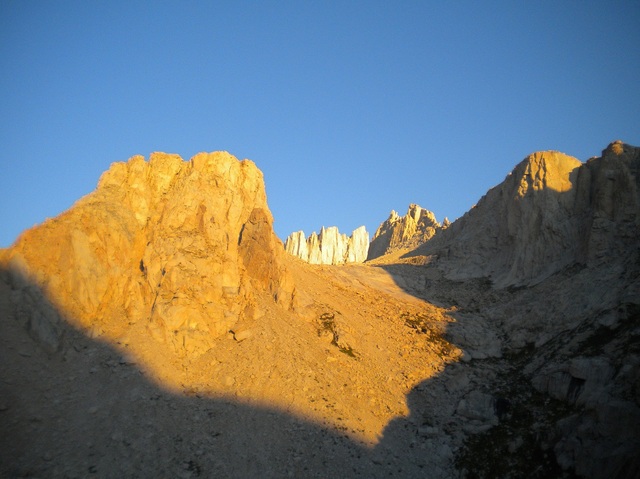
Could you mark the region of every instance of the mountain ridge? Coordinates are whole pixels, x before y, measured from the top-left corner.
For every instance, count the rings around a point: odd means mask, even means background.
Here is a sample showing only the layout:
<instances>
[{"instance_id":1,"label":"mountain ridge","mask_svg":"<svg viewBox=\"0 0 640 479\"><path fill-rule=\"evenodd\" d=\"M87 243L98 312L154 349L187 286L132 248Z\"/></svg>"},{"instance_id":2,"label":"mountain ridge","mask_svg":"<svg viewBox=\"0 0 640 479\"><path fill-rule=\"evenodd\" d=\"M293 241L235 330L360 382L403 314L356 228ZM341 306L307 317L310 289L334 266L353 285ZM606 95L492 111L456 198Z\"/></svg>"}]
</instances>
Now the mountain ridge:
<instances>
[{"instance_id":1,"label":"mountain ridge","mask_svg":"<svg viewBox=\"0 0 640 479\"><path fill-rule=\"evenodd\" d=\"M239 161L227 152L201 153L186 162L176 155L158 153L115 164L101 177L96 190L78 201L70 210L22 234L11 248L0 250L0 338L4 340L0 424L21 440L2 439L0 470L4 475L81 476L98 468L103 475L196 477L222 471L229 477L248 477L258 470L246 467L246 443L264 476L337 477L349 470L353 477L422 476L427 469L432 477L528 475L535 477L633 477L640 472L636 452L640 446L640 353L637 326L640 315L640 149L617 141L586 163L555 151L530 154L461 218L415 247L419 220L431 217L412 204L392 250L369 264L310 265L289 256L274 233L261 172L250 160ZM93 375L104 383L97 398L77 383ZM262 423L276 427L265 407L280 411L274 447ZM150 382L125 395L133 374L142 374ZM166 411L179 408L182 424L178 429ZM118 431L110 432L113 414L135 419L117 422ZM160 396L167 406L159 416L151 406ZM223 446L214 447L215 429L226 434ZM169 461L158 463L157 448L168 451ZM138 437L142 423L156 439ZM201 452L192 457L181 436ZM50 367L61 372L51 379L41 373ZM263 432L265 441L255 441L252 428ZM59 423L73 424L62 435ZM132 448L137 454L112 454ZM239 420L247 414L257 421Z\"/></svg>"},{"instance_id":2,"label":"mountain ridge","mask_svg":"<svg viewBox=\"0 0 640 479\"><path fill-rule=\"evenodd\" d=\"M349 263L360 263L366 260L369 247L369 235L364 226L357 227L348 238L345 234L340 234L337 227L326 227L322 226L319 235L314 231L307 239L303 231L291 233L285 241L285 251L311 264L331 264L335 265Z\"/></svg>"},{"instance_id":3,"label":"mountain ridge","mask_svg":"<svg viewBox=\"0 0 640 479\"><path fill-rule=\"evenodd\" d=\"M196 155L187 163L176 155L153 153L147 163L142 156L134 156L128 162L115 163L101 176L96 190L78 201L70 210L22 234L13 246L4 252L4 263L42 287L57 306L82 322L82 326L99 330L102 326L92 318L104 316L107 324L123 323L117 317L122 316L130 323L150 315L149 332L160 341L173 343L177 349L187 348L191 354L206 347L207 337L224 335L242 315L256 315L254 296L265 292L281 303L290 303L293 291L285 268L281 263L282 247L272 230L272 217L267 205L262 175L252 161L240 162L226 152ZM209 184L217 186L208 197L200 197L197 193ZM124 292L127 299L122 306L112 295ZM218 272L214 275L202 277L199 270ZM174 338L170 332L180 331Z\"/></svg>"},{"instance_id":4,"label":"mountain ridge","mask_svg":"<svg viewBox=\"0 0 640 479\"><path fill-rule=\"evenodd\" d=\"M490 277L496 286L501 287L536 283L574 262L583 263L593 262L615 248L624 249L625 244L613 245L623 236L627 244L637 237L639 220L638 181L639 149L616 140L603 151L601 157L594 157L585 163L558 152L541 152L530 155L517 165L502 183L491 189L473 208L440 234L416 249L416 255L438 255L439 264L450 278Z\"/></svg>"},{"instance_id":5,"label":"mountain ridge","mask_svg":"<svg viewBox=\"0 0 640 479\"><path fill-rule=\"evenodd\" d=\"M430 240L438 230L448 226L448 218L441 224L437 221L434 213L415 204L410 204L406 215L400 216L393 209L387 219L379 225L372 240L367 260L372 260L401 249L415 247Z\"/></svg>"}]
</instances>

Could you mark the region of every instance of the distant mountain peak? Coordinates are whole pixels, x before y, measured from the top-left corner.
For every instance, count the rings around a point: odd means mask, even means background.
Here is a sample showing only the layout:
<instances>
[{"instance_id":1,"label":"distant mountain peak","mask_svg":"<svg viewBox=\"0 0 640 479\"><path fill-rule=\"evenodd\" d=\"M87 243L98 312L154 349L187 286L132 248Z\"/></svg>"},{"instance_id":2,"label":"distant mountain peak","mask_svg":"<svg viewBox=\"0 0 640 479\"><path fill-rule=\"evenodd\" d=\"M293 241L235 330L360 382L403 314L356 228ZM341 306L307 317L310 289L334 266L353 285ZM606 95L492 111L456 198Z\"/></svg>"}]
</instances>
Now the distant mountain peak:
<instances>
[{"instance_id":1,"label":"distant mountain peak","mask_svg":"<svg viewBox=\"0 0 640 479\"><path fill-rule=\"evenodd\" d=\"M365 227L361 226L352 232L350 237L340 233L336 226L326 228L323 226L319 235L313 232L307 239L303 231L294 232L285 240L285 249L288 253L301 259L311 264L333 264L360 263L366 260L369 247L369 235Z\"/></svg>"},{"instance_id":2,"label":"distant mountain peak","mask_svg":"<svg viewBox=\"0 0 640 479\"><path fill-rule=\"evenodd\" d=\"M382 223L378 228L374 236L369 249L368 260L374 259L397 250L402 249L414 248L428 241L443 226L436 219L434 213L415 204L410 204L407 213L403 216L399 216L395 210L392 210L387 220Z\"/></svg>"}]
</instances>

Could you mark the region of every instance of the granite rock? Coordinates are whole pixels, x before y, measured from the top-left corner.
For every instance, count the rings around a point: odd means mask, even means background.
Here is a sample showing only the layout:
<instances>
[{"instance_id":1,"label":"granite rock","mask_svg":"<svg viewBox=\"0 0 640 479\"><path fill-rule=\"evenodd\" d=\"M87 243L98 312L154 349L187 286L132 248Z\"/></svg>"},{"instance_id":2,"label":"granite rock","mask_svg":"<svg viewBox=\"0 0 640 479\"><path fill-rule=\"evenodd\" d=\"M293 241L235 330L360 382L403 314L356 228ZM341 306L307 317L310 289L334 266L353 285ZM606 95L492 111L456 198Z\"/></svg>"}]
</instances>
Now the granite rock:
<instances>
[{"instance_id":1,"label":"granite rock","mask_svg":"<svg viewBox=\"0 0 640 479\"><path fill-rule=\"evenodd\" d=\"M176 155L153 153L148 161L137 155L126 162L115 163L103 174L95 191L80 200L68 211L23 233L11 248L3 252L4 267L25 277L25 282L14 278L13 287L24 299L31 295L22 285L30 282L44 291L52 304L84 329L122 335L130 325L144 323L152 336L186 353L199 354L207 350L212 339L226 333L238 319L245 316L257 297L266 295L283 304L288 304L293 293L287 270L282 263L282 246L272 230L272 217L267 205L262 172L249 160L239 161L227 152L199 153L187 162ZM51 347L55 347L55 317L46 327L39 323L32 328ZM28 301L17 301L24 308ZM52 316L45 312L36 317Z\"/></svg>"},{"instance_id":2,"label":"granite rock","mask_svg":"<svg viewBox=\"0 0 640 479\"><path fill-rule=\"evenodd\" d=\"M369 247L369 235L364 225L353 231L350 237L340 233L336 226L322 227L319 235L314 232L305 240L305 234L301 231L292 233L285 242L285 249L288 253L301 259L311 264L324 264L335 265L349 263L360 263L366 260Z\"/></svg>"},{"instance_id":3,"label":"granite rock","mask_svg":"<svg viewBox=\"0 0 640 479\"><path fill-rule=\"evenodd\" d=\"M371 260L400 249L415 248L424 243L434 236L436 232L443 227L437 221L435 216L432 212L421 207L415 204L411 204L405 216L399 216L396 211L392 210L389 217L378 228L371 242L367 259Z\"/></svg>"}]
</instances>

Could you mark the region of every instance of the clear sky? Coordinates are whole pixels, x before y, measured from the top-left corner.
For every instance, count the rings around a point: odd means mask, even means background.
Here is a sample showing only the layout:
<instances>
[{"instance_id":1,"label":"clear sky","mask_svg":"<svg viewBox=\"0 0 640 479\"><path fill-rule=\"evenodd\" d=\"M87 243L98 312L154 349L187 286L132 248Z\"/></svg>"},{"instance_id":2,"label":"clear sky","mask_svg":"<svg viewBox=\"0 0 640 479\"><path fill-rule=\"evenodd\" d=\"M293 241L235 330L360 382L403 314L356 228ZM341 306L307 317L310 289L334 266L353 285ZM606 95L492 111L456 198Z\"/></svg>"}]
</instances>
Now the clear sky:
<instances>
[{"instance_id":1,"label":"clear sky","mask_svg":"<svg viewBox=\"0 0 640 479\"><path fill-rule=\"evenodd\" d=\"M536 150L559 150L583 160L597 155L615 138L640 146L640 1L313 1L56 1L2 0L0 8L0 246L9 246L21 231L58 214L95 188L100 175L112 162L155 151L176 152L186 159L201 151L226 150L240 158L251 158L265 174L268 199L278 235L283 239L294 230L311 231L334 225L347 234L363 223L372 234L393 208L403 214L412 201L435 212L438 219L459 217L527 155Z\"/></svg>"}]
</instances>

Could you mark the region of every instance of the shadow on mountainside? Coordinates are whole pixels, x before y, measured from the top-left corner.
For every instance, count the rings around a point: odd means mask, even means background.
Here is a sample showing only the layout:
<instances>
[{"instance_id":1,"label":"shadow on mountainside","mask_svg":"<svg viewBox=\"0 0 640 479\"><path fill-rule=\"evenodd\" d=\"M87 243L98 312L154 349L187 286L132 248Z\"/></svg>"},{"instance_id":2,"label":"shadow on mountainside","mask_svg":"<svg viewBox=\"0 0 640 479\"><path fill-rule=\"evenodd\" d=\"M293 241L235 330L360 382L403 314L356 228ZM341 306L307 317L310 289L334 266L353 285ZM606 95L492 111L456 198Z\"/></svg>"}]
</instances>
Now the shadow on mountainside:
<instances>
[{"instance_id":1,"label":"shadow on mountainside","mask_svg":"<svg viewBox=\"0 0 640 479\"><path fill-rule=\"evenodd\" d=\"M339 431L264 405L246 404L227 397L204 397L185 390L184 394L173 392L152 381L124 349L87 336L72 326L33 284L11 284L14 271L0 271L0 428L3 432L0 442L0 477L185 477L451 477L452 449L446 444L432 441L420 431L425 411L412 409L410 418L399 419L388 426L380 442L373 448L366 447ZM430 388L428 382L420 387Z\"/></svg>"},{"instance_id":2,"label":"shadow on mountainside","mask_svg":"<svg viewBox=\"0 0 640 479\"><path fill-rule=\"evenodd\" d=\"M423 245L399 257L398 264L381 265L406 292L450 310L451 321L444 338L464 350L467 363L448 367L436 380L450 381L451 372L460 368L461 397L454 413L469 420L461 427L471 433L457 464L478 475L537 477L558 475L562 469L588 478L640 478L640 282L640 196L640 150L617 140L586 164L553 152L533 154L518 165L504 182L488 191L469 212ZM476 419L486 424L469 428ZM540 465L556 470L540 471Z\"/></svg>"},{"instance_id":3,"label":"shadow on mountainside","mask_svg":"<svg viewBox=\"0 0 640 479\"><path fill-rule=\"evenodd\" d=\"M503 355L500 329L486 320L482 310L487 304L506 300L509 292L493 290L487 280L451 281L442 279L433 265L388 264L378 266L391 275L397 285L406 292L447 310L452 321L447 324L442 338L464 351L462 362L448 364L437 377L419 384L408 394L407 399L411 414L408 418L395 420L388 427L384 437L395 442L401 441L406 424L417 424L418 435L438 444L436 451L451 456L461 476L471 478L513 477L518 478L574 478L574 474L559 467L551 450L541 448L537 441L538 432L551 433L552 425L545 422L539 424L540 431L533 432L530 426L538 420L530 405L533 401L544 402L534 391L518 369L526 355L514 361L513 357Z\"/></svg>"},{"instance_id":4,"label":"shadow on mountainside","mask_svg":"<svg viewBox=\"0 0 640 479\"><path fill-rule=\"evenodd\" d=\"M38 311L50 311L52 306L40 295L41 304L34 304L30 318L17 318L12 310L10 285L0 280L1 341L0 422L0 477L323 477L380 475L369 458L370 452L339 433L271 408L245 405L229 399L179 395L168 391L148 380L141 369L113 346L88 338L64 321L58 326L59 344L53 351L43 338Z\"/></svg>"},{"instance_id":5,"label":"shadow on mountainside","mask_svg":"<svg viewBox=\"0 0 640 479\"><path fill-rule=\"evenodd\" d=\"M487 278L453 282L440 277L435 265L394 264L380 265L404 291L449 310L453 321L448 324L443 338L465 351L463 362L448 365L440 375L415 387L407 397L412 416L390 423L385 438L402 441L401 432L408 422L418 423L422 435L443 441L442 431L456 453L455 466L467 477L553 477L634 478L640 476L640 408L640 370L637 325L640 320L640 301L632 294L639 282L639 261L631 254L623 268L616 264L592 270L573 267L559 272L535 287L494 289ZM548 317L556 323L554 328L540 322L540 316ZM607 290L603 296L595 285L599 280ZM614 279L624 280L614 288Z\"/></svg>"},{"instance_id":6,"label":"shadow on mountainside","mask_svg":"<svg viewBox=\"0 0 640 479\"><path fill-rule=\"evenodd\" d=\"M467 212L447 228L439 231L428 241L403 255L401 261L418 263L422 260L437 261L439 267L450 279L489 278L494 286L500 288L535 285L564 269L576 265L598 266L612 257L619 257L638 248L640 205L638 190L640 186L640 149L615 141L602 151L602 157L595 157L584 163L557 152L542 152L532 154L519 163L503 182L492 188Z\"/></svg>"},{"instance_id":7,"label":"shadow on mountainside","mask_svg":"<svg viewBox=\"0 0 640 479\"><path fill-rule=\"evenodd\" d=\"M0 475L4 477L239 477L425 477L434 478L457 477L454 464L469 477L574 477L556 464L553 452L554 419L573 412L570 407L536 393L518 370L531 356L476 358L467 363L449 363L434 377L417 384L408 395L409 415L390 421L376 446L370 449L337 430L265 405L246 404L228 397L202 397L186 389L184 394L173 392L148 379L143 371L123 349L86 336L64 320L49 330L46 322L53 308L41 292L31 284L29 315L15 314L10 297L19 293L4 281L0 281L0 357L2 366L0 376ZM489 286L480 282L456 283L459 290L446 292L452 283L427 284L424 267L409 265L384 266L407 292L449 307L456 322L451 324L446 336L455 347L470 348L454 328L475 326L482 305L473 302L479 293L489 293ZM551 409L556 417L537 416L540 409ZM546 449L540 445L540 438L550 441ZM9 271L0 271L0 278L10 277Z\"/></svg>"}]
</instances>

